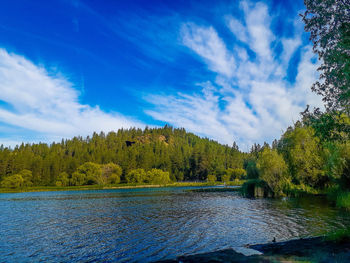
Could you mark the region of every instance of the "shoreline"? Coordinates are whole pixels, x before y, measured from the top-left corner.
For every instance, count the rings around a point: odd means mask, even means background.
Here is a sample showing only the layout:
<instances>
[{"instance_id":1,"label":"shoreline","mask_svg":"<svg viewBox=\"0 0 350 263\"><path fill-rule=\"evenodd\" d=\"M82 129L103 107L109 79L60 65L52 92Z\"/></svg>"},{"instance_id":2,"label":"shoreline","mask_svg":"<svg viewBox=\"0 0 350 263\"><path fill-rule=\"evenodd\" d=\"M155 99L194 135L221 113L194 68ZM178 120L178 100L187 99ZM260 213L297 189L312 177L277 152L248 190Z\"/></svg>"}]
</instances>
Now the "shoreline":
<instances>
[{"instance_id":1,"label":"shoreline","mask_svg":"<svg viewBox=\"0 0 350 263\"><path fill-rule=\"evenodd\" d=\"M329 240L326 236L317 236L319 237L314 237L294 239L286 241L271 243L248 245L243 247L247 249L252 250L250 254L246 255L232 248L226 249L205 253L196 254L192 255L180 256L175 259L170 259L155 261L158 263L177 263L181 262L185 263L196 262L306 262L350 262L350 240L340 241Z\"/></svg>"},{"instance_id":2,"label":"shoreline","mask_svg":"<svg viewBox=\"0 0 350 263\"><path fill-rule=\"evenodd\" d=\"M54 186L40 186L21 188L13 188L15 189L7 188L0 188L0 194L5 193L13 193L36 192L60 191L75 191L96 190L100 190L123 189L128 189L151 188L156 188L179 187L214 187L216 186L221 188L225 186L220 183L194 182L178 182L176 183L163 185L131 184L125 184L106 186L93 185L81 186L66 186L62 187ZM232 183L226 186L230 186L228 187L235 186L241 186L242 182L230 182Z\"/></svg>"}]
</instances>

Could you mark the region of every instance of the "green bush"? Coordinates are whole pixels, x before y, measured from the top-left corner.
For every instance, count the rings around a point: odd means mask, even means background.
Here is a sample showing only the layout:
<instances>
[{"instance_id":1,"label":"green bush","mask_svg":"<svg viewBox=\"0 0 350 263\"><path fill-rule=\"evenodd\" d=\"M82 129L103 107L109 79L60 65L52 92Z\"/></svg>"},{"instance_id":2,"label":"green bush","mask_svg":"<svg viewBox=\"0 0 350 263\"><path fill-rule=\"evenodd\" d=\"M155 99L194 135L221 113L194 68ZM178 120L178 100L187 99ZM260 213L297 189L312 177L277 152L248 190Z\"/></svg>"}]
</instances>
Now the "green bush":
<instances>
[{"instance_id":1,"label":"green bush","mask_svg":"<svg viewBox=\"0 0 350 263\"><path fill-rule=\"evenodd\" d=\"M338 185L337 187L335 187L328 189L327 194L328 199L333 202L334 202L337 207L342 208L349 209L350 211L350 192L342 190Z\"/></svg>"},{"instance_id":2,"label":"green bush","mask_svg":"<svg viewBox=\"0 0 350 263\"><path fill-rule=\"evenodd\" d=\"M23 179L24 180L23 185L23 186L28 187L33 185L33 176L31 171L26 169L24 169L20 171L19 174Z\"/></svg>"},{"instance_id":3,"label":"green bush","mask_svg":"<svg viewBox=\"0 0 350 263\"><path fill-rule=\"evenodd\" d=\"M33 176L31 171L26 169L22 169L18 174L11 175L4 178L1 183L1 186L7 188L14 188L25 187L29 187L33 185Z\"/></svg>"},{"instance_id":4,"label":"green bush","mask_svg":"<svg viewBox=\"0 0 350 263\"><path fill-rule=\"evenodd\" d=\"M286 184L289 180L289 177L287 171L287 166L282 156L278 154L276 150L273 150L267 147L263 151L259 153L259 158L257 163L257 167L260 172L260 179L266 182L271 190L274 192L275 196L279 196L284 195L283 191Z\"/></svg>"},{"instance_id":5,"label":"green bush","mask_svg":"<svg viewBox=\"0 0 350 263\"><path fill-rule=\"evenodd\" d=\"M140 169L136 169L132 170L127 174L126 174L125 178L128 184L129 183L143 183L146 179L147 181L147 175L143 168L142 170L140 167Z\"/></svg>"},{"instance_id":6,"label":"green bush","mask_svg":"<svg viewBox=\"0 0 350 263\"><path fill-rule=\"evenodd\" d=\"M101 186L104 182L102 176L102 171L100 165L91 162L87 162L82 165L78 167L77 171L73 173L70 182L71 185L79 186L80 185L86 185L101 184Z\"/></svg>"},{"instance_id":7,"label":"green bush","mask_svg":"<svg viewBox=\"0 0 350 263\"><path fill-rule=\"evenodd\" d=\"M60 176L58 176L55 184L57 185L55 186L68 186L69 184L69 177L67 173L65 172L63 172L58 175Z\"/></svg>"},{"instance_id":8,"label":"green bush","mask_svg":"<svg viewBox=\"0 0 350 263\"><path fill-rule=\"evenodd\" d=\"M207 177L207 182L211 183L215 183L217 179L217 177L215 175L211 174L210 173Z\"/></svg>"},{"instance_id":9,"label":"green bush","mask_svg":"<svg viewBox=\"0 0 350 263\"><path fill-rule=\"evenodd\" d=\"M4 178L1 182L1 186L7 188L18 188L24 186L24 180L21 175L17 174L9 176L8 176Z\"/></svg>"},{"instance_id":10,"label":"green bush","mask_svg":"<svg viewBox=\"0 0 350 263\"><path fill-rule=\"evenodd\" d=\"M315 189L309 186L302 184L296 185L292 183L289 180L284 186L283 192L288 196L293 197L300 197L310 195L318 194L320 192Z\"/></svg>"},{"instance_id":11,"label":"green bush","mask_svg":"<svg viewBox=\"0 0 350 263\"><path fill-rule=\"evenodd\" d=\"M333 231L325 235L325 240L334 242L339 243L349 243L350 241L350 228L344 228L346 229L341 229L334 232Z\"/></svg>"},{"instance_id":12,"label":"green bush","mask_svg":"<svg viewBox=\"0 0 350 263\"><path fill-rule=\"evenodd\" d=\"M122 168L118 165L113 163L109 163L101 166L102 172L102 179L104 184L116 184L120 183L120 178L122 174Z\"/></svg>"},{"instance_id":13,"label":"green bush","mask_svg":"<svg viewBox=\"0 0 350 263\"><path fill-rule=\"evenodd\" d=\"M339 192L336 199L336 206L341 208L350 209L350 192L346 191L348 192Z\"/></svg>"},{"instance_id":14,"label":"green bush","mask_svg":"<svg viewBox=\"0 0 350 263\"><path fill-rule=\"evenodd\" d=\"M146 180L143 182L154 184L164 185L169 183L171 182L169 172L166 172L159 169L153 169L147 172L147 180Z\"/></svg>"},{"instance_id":15,"label":"green bush","mask_svg":"<svg viewBox=\"0 0 350 263\"><path fill-rule=\"evenodd\" d=\"M230 182L231 177L230 174L225 174L221 176L221 181L226 183Z\"/></svg>"},{"instance_id":16,"label":"green bush","mask_svg":"<svg viewBox=\"0 0 350 263\"><path fill-rule=\"evenodd\" d=\"M247 179L255 179L259 178L259 171L257 167L256 162L254 159L250 159L245 161L244 167L246 171L247 177Z\"/></svg>"}]
</instances>

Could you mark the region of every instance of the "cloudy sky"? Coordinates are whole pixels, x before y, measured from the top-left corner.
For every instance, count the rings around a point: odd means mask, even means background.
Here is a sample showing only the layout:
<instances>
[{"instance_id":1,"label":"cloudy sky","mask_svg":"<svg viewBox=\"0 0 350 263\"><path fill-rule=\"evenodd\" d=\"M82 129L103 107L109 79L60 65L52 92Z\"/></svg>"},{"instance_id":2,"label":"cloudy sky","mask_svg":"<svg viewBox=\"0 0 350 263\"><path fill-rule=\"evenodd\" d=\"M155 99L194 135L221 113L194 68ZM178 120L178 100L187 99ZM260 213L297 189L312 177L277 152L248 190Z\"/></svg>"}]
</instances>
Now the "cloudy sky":
<instances>
[{"instance_id":1,"label":"cloudy sky","mask_svg":"<svg viewBox=\"0 0 350 263\"><path fill-rule=\"evenodd\" d=\"M162 126L166 123L230 145L235 140L244 151L252 142L271 142L274 138L278 138L287 127L299 119L299 113L305 109L306 104L321 106L321 99L309 90L316 77L317 59L313 54L299 14L304 8L302 0L269 1L203 0L98 1L68 0L36 1L14 0L3 2L0 11L0 144L13 145L22 142L54 141L79 135L85 136L94 132L116 130L122 127Z\"/></svg>"}]
</instances>

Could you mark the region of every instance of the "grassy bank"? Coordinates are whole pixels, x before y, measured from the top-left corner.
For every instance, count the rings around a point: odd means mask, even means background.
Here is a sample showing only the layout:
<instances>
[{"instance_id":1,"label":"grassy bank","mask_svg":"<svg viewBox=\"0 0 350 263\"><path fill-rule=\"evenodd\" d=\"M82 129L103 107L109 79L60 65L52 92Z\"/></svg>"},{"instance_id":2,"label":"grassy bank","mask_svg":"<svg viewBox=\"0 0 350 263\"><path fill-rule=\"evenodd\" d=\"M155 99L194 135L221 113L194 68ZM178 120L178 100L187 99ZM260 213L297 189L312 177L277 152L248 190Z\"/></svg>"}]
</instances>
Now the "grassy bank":
<instances>
[{"instance_id":1,"label":"grassy bank","mask_svg":"<svg viewBox=\"0 0 350 263\"><path fill-rule=\"evenodd\" d=\"M204 182L177 182L172 184L160 185L139 184L133 183L135 184L130 184L122 183L124 184L106 185L96 185L74 186L37 186L21 188L0 188L0 193L9 193L30 192L54 191L67 191L90 190L114 189L125 189L140 188L173 187L194 187L215 186L222 185L222 182L216 182L212 183ZM230 186L241 185L243 184L243 181L234 181L226 184Z\"/></svg>"},{"instance_id":2,"label":"grassy bank","mask_svg":"<svg viewBox=\"0 0 350 263\"><path fill-rule=\"evenodd\" d=\"M350 210L350 192L342 189L338 187L335 187L328 190L327 195L328 199L336 205L336 207L342 208L345 209Z\"/></svg>"}]
</instances>

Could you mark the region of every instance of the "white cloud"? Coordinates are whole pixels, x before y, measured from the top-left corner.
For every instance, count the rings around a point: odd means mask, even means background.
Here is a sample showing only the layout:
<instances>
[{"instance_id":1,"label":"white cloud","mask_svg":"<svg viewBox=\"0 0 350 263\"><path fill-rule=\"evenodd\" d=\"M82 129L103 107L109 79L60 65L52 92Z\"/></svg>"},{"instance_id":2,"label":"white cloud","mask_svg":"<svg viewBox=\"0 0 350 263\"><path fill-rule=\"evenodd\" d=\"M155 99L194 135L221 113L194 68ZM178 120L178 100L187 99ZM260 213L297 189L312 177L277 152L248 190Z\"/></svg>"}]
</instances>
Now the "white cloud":
<instances>
[{"instance_id":1,"label":"white cloud","mask_svg":"<svg viewBox=\"0 0 350 263\"><path fill-rule=\"evenodd\" d=\"M188 47L194 51L208 63L210 69L221 74L225 75L229 77L232 76L235 66L235 62L233 57L228 51L223 41L219 37L216 31L211 27L201 27L194 24L189 23L182 26L181 32L184 45Z\"/></svg>"},{"instance_id":2,"label":"white cloud","mask_svg":"<svg viewBox=\"0 0 350 263\"><path fill-rule=\"evenodd\" d=\"M245 10L245 19L250 38L249 37L250 42L250 46L255 53L262 59L267 60L272 60L271 48L270 50L271 43L275 38L273 34L270 29L270 18L268 13L268 9L266 5L262 3L257 3L254 7L247 10Z\"/></svg>"},{"instance_id":3,"label":"white cloud","mask_svg":"<svg viewBox=\"0 0 350 263\"><path fill-rule=\"evenodd\" d=\"M168 96L170 97L155 95L145 98L150 102L157 102L157 111L149 110L145 112L155 119L165 121L179 127L185 127L191 131L200 135L213 137L226 138L226 140L221 140L228 143L232 140L232 136L227 131L221 120L221 114L218 103L219 99L214 93L213 87L209 84L203 84L202 92L201 94L192 96L180 93L176 96Z\"/></svg>"},{"instance_id":4,"label":"white cloud","mask_svg":"<svg viewBox=\"0 0 350 263\"><path fill-rule=\"evenodd\" d=\"M151 96L147 99L154 104L155 109L146 112L154 118L170 123L218 140L221 142L231 144L235 139L243 150L248 150L249 145L254 142L262 143L266 141L271 142L274 138L278 138L285 129L295 121L299 119L299 113L305 109L307 103L321 108L322 102L320 97L310 91L311 84L317 79L317 65L312 62L313 56L310 46L302 47L301 52L301 60L298 65L289 65L293 56L297 50L301 48L301 34L298 25L293 24L295 30L294 37L278 39L271 29L272 18L269 14L267 5L263 3L252 4L243 0L240 5L244 14L244 22L230 16L226 16L227 27L239 40L246 43L234 43L234 50L230 51L213 27L203 27L198 25L187 23L182 31L183 43L198 55L204 59L210 69L217 74L217 78L198 91L191 94L177 94L169 96ZM287 80L288 66L297 67L297 75L294 83ZM277 54L272 47L272 42L279 42L283 49L282 54ZM252 59L248 55L248 49L256 54Z\"/></svg>"},{"instance_id":5,"label":"white cloud","mask_svg":"<svg viewBox=\"0 0 350 263\"><path fill-rule=\"evenodd\" d=\"M0 122L9 125L22 128L39 133L48 140L79 135L87 135L93 132L117 130L122 127L142 126L139 122L131 120L117 113L105 113L97 106L93 107L79 103L79 93L73 88L71 83L58 74L50 74L45 68L37 66L30 61L23 57L15 54L10 54L5 49L0 49L0 101L6 102L7 106L0 106ZM9 138L8 141L17 141L13 138Z\"/></svg>"},{"instance_id":6,"label":"white cloud","mask_svg":"<svg viewBox=\"0 0 350 263\"><path fill-rule=\"evenodd\" d=\"M228 26L231 31L237 38L238 39L243 42L247 42L248 41L248 37L246 33L246 31L242 23L238 20L231 16L227 18L227 22Z\"/></svg>"}]
</instances>

